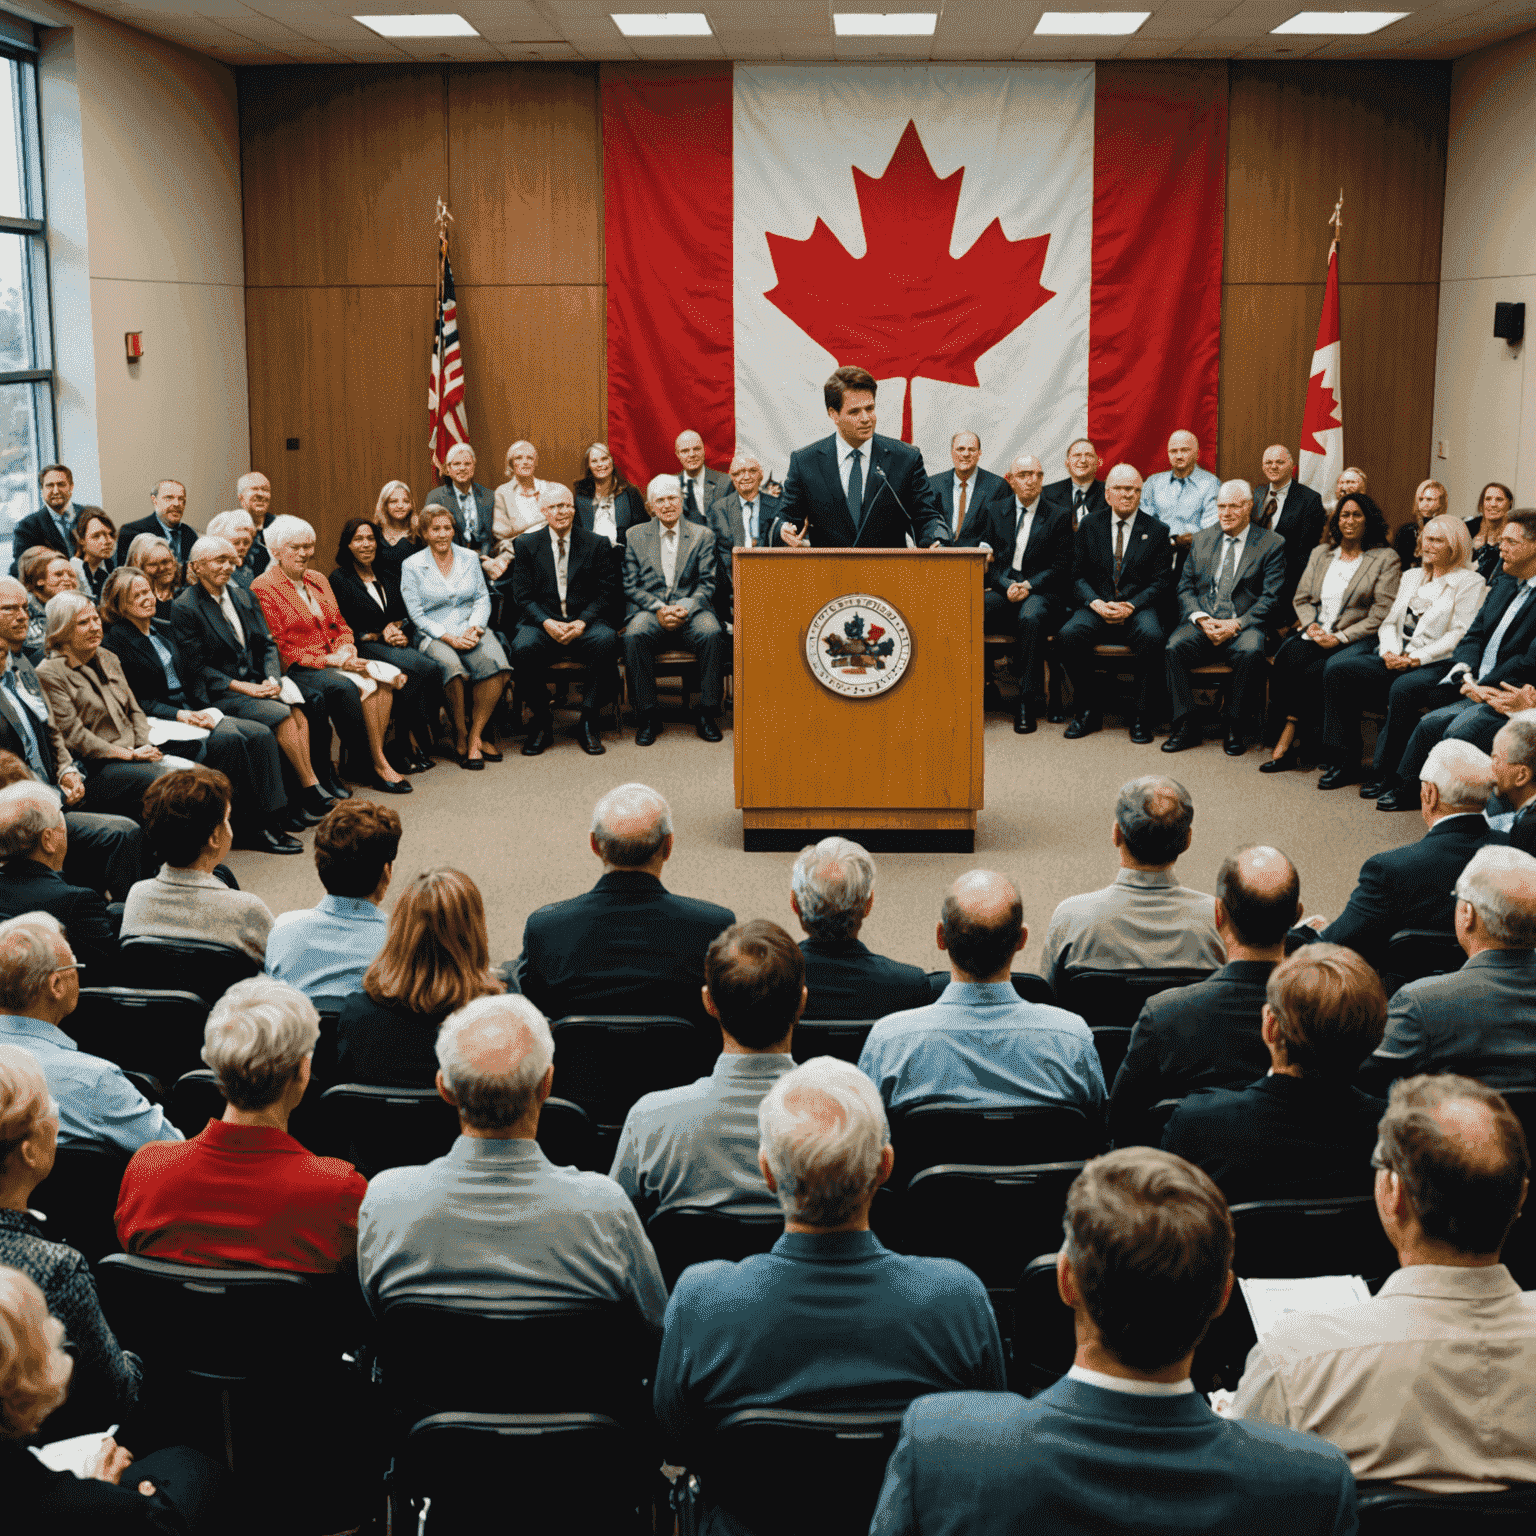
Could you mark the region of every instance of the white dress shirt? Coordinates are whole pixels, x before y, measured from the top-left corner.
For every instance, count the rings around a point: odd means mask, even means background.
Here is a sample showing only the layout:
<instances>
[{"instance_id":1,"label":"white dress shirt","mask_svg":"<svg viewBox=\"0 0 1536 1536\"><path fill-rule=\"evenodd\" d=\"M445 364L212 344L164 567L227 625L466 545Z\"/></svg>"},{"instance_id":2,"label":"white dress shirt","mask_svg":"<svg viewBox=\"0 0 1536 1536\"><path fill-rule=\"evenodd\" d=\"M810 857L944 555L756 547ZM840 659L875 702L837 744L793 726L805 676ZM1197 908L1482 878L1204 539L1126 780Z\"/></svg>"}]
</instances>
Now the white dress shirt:
<instances>
[{"instance_id":1,"label":"white dress shirt","mask_svg":"<svg viewBox=\"0 0 1536 1536\"><path fill-rule=\"evenodd\" d=\"M1265 487L1256 504L1256 514L1261 514L1272 490L1276 499L1275 511L1269 525L1272 530L1282 517L1287 496L1294 482L1291 477L1284 482Z\"/></svg>"},{"instance_id":2,"label":"white dress shirt","mask_svg":"<svg viewBox=\"0 0 1536 1536\"><path fill-rule=\"evenodd\" d=\"M956 470L951 491L950 523L953 532L959 534L962 525L959 516L961 492L964 487L966 497L965 510L968 517L974 503L977 475L973 468L970 477L963 479Z\"/></svg>"},{"instance_id":3,"label":"white dress shirt","mask_svg":"<svg viewBox=\"0 0 1536 1536\"><path fill-rule=\"evenodd\" d=\"M687 484L692 482L697 500L697 508L701 517L705 514L707 501L707 465L701 468L697 475L679 474L679 490L683 500L685 517L687 510Z\"/></svg>"},{"instance_id":4,"label":"white dress shirt","mask_svg":"<svg viewBox=\"0 0 1536 1536\"><path fill-rule=\"evenodd\" d=\"M555 567L561 615L562 619L568 618L567 598L569 545L569 532L563 536L556 533L554 529L550 527L549 532L550 543Z\"/></svg>"},{"instance_id":5,"label":"white dress shirt","mask_svg":"<svg viewBox=\"0 0 1536 1536\"><path fill-rule=\"evenodd\" d=\"M744 533L745 547L750 548L755 547L759 541L755 525L758 515L758 502L756 498L751 501L740 499L741 515Z\"/></svg>"},{"instance_id":6,"label":"white dress shirt","mask_svg":"<svg viewBox=\"0 0 1536 1536\"><path fill-rule=\"evenodd\" d=\"M226 584L220 595L221 612L233 631L239 645L243 647L245 643L245 635L235 606ZM308 602L312 612L319 616L314 601L309 598L308 589L305 587L300 590Z\"/></svg>"},{"instance_id":7,"label":"white dress shirt","mask_svg":"<svg viewBox=\"0 0 1536 1536\"><path fill-rule=\"evenodd\" d=\"M1074 1364L1067 1372L1068 1378L1127 1395L1167 1397L1191 1394L1196 1390L1190 1377L1174 1383L1166 1383L1126 1378L1096 1371Z\"/></svg>"},{"instance_id":8,"label":"white dress shirt","mask_svg":"<svg viewBox=\"0 0 1536 1536\"><path fill-rule=\"evenodd\" d=\"M607 539L611 546L616 546L618 541L618 532L616 522L616 498L611 495L605 498L593 500L593 532Z\"/></svg>"},{"instance_id":9,"label":"white dress shirt","mask_svg":"<svg viewBox=\"0 0 1536 1536\"><path fill-rule=\"evenodd\" d=\"M1235 539L1236 547L1232 555L1234 584L1241 567L1248 535L1253 525L1250 521ZM1213 581L1219 577L1222 566L1227 558L1227 541L1230 536L1224 534L1222 541L1218 546ZM1191 624L1202 618L1212 617L1206 611L1200 610L1190 615Z\"/></svg>"},{"instance_id":10,"label":"white dress shirt","mask_svg":"<svg viewBox=\"0 0 1536 1536\"><path fill-rule=\"evenodd\" d=\"M676 584L677 564L679 544L678 524L669 529L663 527L660 532L661 557L663 574L669 597Z\"/></svg>"},{"instance_id":11,"label":"white dress shirt","mask_svg":"<svg viewBox=\"0 0 1536 1536\"><path fill-rule=\"evenodd\" d=\"M1024 557L1034 520L1039 507L1039 497L1027 506L1015 498L1015 511L1017 532L1012 555L1011 570L1022 571Z\"/></svg>"},{"instance_id":12,"label":"white dress shirt","mask_svg":"<svg viewBox=\"0 0 1536 1536\"><path fill-rule=\"evenodd\" d=\"M867 496L868 491L869 469L869 447L867 443L856 447L848 444L839 435L838 446L841 480L845 498L847 494L853 460L857 456L861 461L862 482Z\"/></svg>"},{"instance_id":13,"label":"white dress shirt","mask_svg":"<svg viewBox=\"0 0 1536 1536\"><path fill-rule=\"evenodd\" d=\"M1317 622L1323 631L1331 634L1338 620L1347 588L1358 570L1361 556L1357 555L1347 562L1341 558L1340 550L1334 550L1322 584Z\"/></svg>"}]
</instances>

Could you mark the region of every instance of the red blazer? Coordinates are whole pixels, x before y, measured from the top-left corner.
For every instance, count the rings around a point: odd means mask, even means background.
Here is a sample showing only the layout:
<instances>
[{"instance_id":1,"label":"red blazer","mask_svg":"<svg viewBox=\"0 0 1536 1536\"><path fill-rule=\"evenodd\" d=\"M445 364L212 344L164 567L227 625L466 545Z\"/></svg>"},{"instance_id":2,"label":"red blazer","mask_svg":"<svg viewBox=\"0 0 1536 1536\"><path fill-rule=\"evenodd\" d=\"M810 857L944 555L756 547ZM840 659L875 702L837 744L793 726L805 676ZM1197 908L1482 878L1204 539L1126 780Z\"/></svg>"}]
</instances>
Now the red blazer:
<instances>
[{"instance_id":1,"label":"red blazer","mask_svg":"<svg viewBox=\"0 0 1536 1536\"><path fill-rule=\"evenodd\" d=\"M368 1184L349 1162L311 1154L292 1137L271 1127L241 1126L211 1120L202 1133L188 1141L145 1144L129 1161L121 1185L115 1217L119 1240L129 1253L207 1267L252 1266L326 1274L355 1261L358 1209Z\"/></svg>"},{"instance_id":2,"label":"red blazer","mask_svg":"<svg viewBox=\"0 0 1536 1536\"><path fill-rule=\"evenodd\" d=\"M296 665L318 669L328 666L325 657L345 646L356 647L353 633L343 618L327 579L315 571L306 571L304 582L319 602L324 621L319 622L275 563L252 582L250 591L258 600L285 667Z\"/></svg>"}]
</instances>

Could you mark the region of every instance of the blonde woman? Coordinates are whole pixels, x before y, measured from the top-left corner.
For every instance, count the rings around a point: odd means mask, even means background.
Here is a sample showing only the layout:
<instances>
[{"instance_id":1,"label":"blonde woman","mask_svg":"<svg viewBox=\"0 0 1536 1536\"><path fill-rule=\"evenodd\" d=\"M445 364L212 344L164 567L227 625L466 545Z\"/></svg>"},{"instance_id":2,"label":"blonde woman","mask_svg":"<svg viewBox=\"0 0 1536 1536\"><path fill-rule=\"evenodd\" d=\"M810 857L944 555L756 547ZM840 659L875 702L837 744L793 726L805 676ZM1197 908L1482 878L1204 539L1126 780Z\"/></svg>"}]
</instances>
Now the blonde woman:
<instances>
[{"instance_id":1,"label":"blonde woman","mask_svg":"<svg viewBox=\"0 0 1536 1536\"><path fill-rule=\"evenodd\" d=\"M398 585L402 566L406 560L424 548L419 519L409 485L399 480L392 480L383 486L376 500L374 521L378 528L375 564L386 577Z\"/></svg>"},{"instance_id":2,"label":"blonde woman","mask_svg":"<svg viewBox=\"0 0 1536 1536\"><path fill-rule=\"evenodd\" d=\"M168 618L173 603L183 586L184 575L182 567L169 543L155 534L137 534L130 544L124 565L142 569L149 579L157 604L157 618Z\"/></svg>"},{"instance_id":3,"label":"blonde woman","mask_svg":"<svg viewBox=\"0 0 1536 1536\"><path fill-rule=\"evenodd\" d=\"M1424 479L1415 490L1413 517L1398 529L1392 543L1405 570L1418 562L1422 557L1419 541L1421 531L1428 520L1446 512L1448 508L1448 493L1446 487L1438 480Z\"/></svg>"},{"instance_id":4,"label":"blonde woman","mask_svg":"<svg viewBox=\"0 0 1536 1536\"><path fill-rule=\"evenodd\" d=\"M518 440L507 449L506 466L509 477L494 493L493 526L499 553L511 556L513 543L519 535L545 523L538 501L546 483L537 478L538 451L530 441Z\"/></svg>"}]
</instances>

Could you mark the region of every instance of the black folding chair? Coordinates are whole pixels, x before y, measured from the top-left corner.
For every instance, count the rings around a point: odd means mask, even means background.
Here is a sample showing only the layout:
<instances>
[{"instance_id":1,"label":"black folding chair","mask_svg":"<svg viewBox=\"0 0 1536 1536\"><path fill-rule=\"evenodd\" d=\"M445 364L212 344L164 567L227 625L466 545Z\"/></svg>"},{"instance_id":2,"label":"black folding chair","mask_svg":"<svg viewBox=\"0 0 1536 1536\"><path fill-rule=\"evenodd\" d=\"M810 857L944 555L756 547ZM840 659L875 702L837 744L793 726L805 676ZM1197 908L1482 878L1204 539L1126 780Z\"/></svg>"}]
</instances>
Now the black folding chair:
<instances>
[{"instance_id":1,"label":"black folding chair","mask_svg":"<svg viewBox=\"0 0 1536 1536\"><path fill-rule=\"evenodd\" d=\"M1407 982L1460 971L1466 959L1466 955L1453 932L1427 929L1404 929L1393 934L1387 945L1380 968L1384 987L1390 997Z\"/></svg>"},{"instance_id":2,"label":"black folding chair","mask_svg":"<svg viewBox=\"0 0 1536 1536\"><path fill-rule=\"evenodd\" d=\"M1536 1289L1536 1210L1516 1220L1504 1247L1502 1260L1523 1290ZM1504 1088L1499 1090L1523 1125L1529 1150L1536 1155L1536 1086L1516 1088Z\"/></svg>"},{"instance_id":3,"label":"black folding chair","mask_svg":"<svg viewBox=\"0 0 1536 1536\"><path fill-rule=\"evenodd\" d=\"M1036 973L1013 972L1010 978L1015 990L1024 1001L1054 1006L1056 1000L1054 990L1046 978ZM937 1000L953 978L948 970L927 972L933 999Z\"/></svg>"},{"instance_id":4,"label":"black folding chair","mask_svg":"<svg viewBox=\"0 0 1536 1536\"><path fill-rule=\"evenodd\" d=\"M81 989L76 1007L63 1026L82 1052L102 1057L126 1069L149 1073L164 1083L171 1083L184 1073L199 1067L209 1004L195 991L120 986ZM159 979L180 979L175 972L167 971Z\"/></svg>"},{"instance_id":5,"label":"black folding chair","mask_svg":"<svg viewBox=\"0 0 1536 1536\"><path fill-rule=\"evenodd\" d=\"M1091 1028L1133 1026L1147 998L1170 988L1188 985L1207 979L1213 972L1207 969L1109 970L1074 968L1066 973L1058 1000L1059 1006L1082 1017Z\"/></svg>"},{"instance_id":6,"label":"black folding chair","mask_svg":"<svg viewBox=\"0 0 1536 1536\"><path fill-rule=\"evenodd\" d=\"M155 936L135 936L121 940L119 978L125 986L141 988L158 987L166 978L174 978L182 989L199 995L211 1007L233 983L254 976L262 969L259 961L235 947L211 941L187 937L173 939Z\"/></svg>"},{"instance_id":7,"label":"black folding chair","mask_svg":"<svg viewBox=\"0 0 1536 1536\"><path fill-rule=\"evenodd\" d=\"M1080 1109L1066 1105L1051 1107L1025 1106L988 1108L922 1105L890 1112L891 1137L896 1156L895 1178L904 1186L920 1171L943 1164L973 1164L1004 1167L1091 1158L1104 1148L1103 1128Z\"/></svg>"},{"instance_id":8,"label":"black folding chair","mask_svg":"<svg viewBox=\"0 0 1536 1536\"><path fill-rule=\"evenodd\" d=\"M1108 1025L1104 1026L1093 1026L1091 1030L1096 1050L1099 1056L1106 1091L1113 1086L1114 1080L1126 1055L1133 1030L1131 1026Z\"/></svg>"},{"instance_id":9,"label":"black folding chair","mask_svg":"<svg viewBox=\"0 0 1536 1536\"><path fill-rule=\"evenodd\" d=\"M781 1213L746 1216L732 1215L712 1209L678 1207L653 1215L647 1224L647 1231L669 1290L686 1267L715 1259L737 1262L749 1256L767 1252L784 1232L784 1220Z\"/></svg>"},{"instance_id":10,"label":"black folding chair","mask_svg":"<svg viewBox=\"0 0 1536 1536\"><path fill-rule=\"evenodd\" d=\"M96 1143L74 1142L58 1144L53 1170L29 1198L30 1205L48 1216L46 1237L77 1249L93 1266L105 1255L117 1253L120 1248L115 1229L115 1209L129 1154L120 1148Z\"/></svg>"},{"instance_id":11,"label":"black folding chair","mask_svg":"<svg viewBox=\"0 0 1536 1536\"><path fill-rule=\"evenodd\" d=\"M790 1052L797 1062L804 1062L818 1056L830 1056L856 1065L862 1052L864 1044L876 1021L872 1020L801 1020L795 1025Z\"/></svg>"},{"instance_id":12,"label":"black folding chair","mask_svg":"<svg viewBox=\"0 0 1536 1536\"><path fill-rule=\"evenodd\" d=\"M1163 1133L1172 1114L1182 1101L1178 1097L1160 1100L1129 1120L1123 1135L1117 1135L1115 1139L1116 1147L1141 1145L1160 1148Z\"/></svg>"},{"instance_id":13,"label":"black folding chair","mask_svg":"<svg viewBox=\"0 0 1536 1536\"><path fill-rule=\"evenodd\" d=\"M188 1138L200 1134L210 1119L220 1120L227 1105L213 1072L206 1067L181 1074L170 1089L169 1119Z\"/></svg>"},{"instance_id":14,"label":"black folding chair","mask_svg":"<svg viewBox=\"0 0 1536 1536\"><path fill-rule=\"evenodd\" d=\"M1497 1532L1530 1531L1536 1521L1536 1480L1498 1492L1437 1494L1408 1489L1389 1483L1358 1483L1359 1536L1441 1536L1452 1527L1475 1524L1479 1530L1491 1529Z\"/></svg>"},{"instance_id":15,"label":"black folding chair","mask_svg":"<svg viewBox=\"0 0 1536 1536\"><path fill-rule=\"evenodd\" d=\"M1065 1375L1075 1359L1076 1343L1074 1314L1061 1299L1057 1283L1057 1251L1050 1251L1034 1257L1025 1267L1015 1286L1013 1347L1009 1364L1009 1387L1023 1396L1035 1396Z\"/></svg>"}]
</instances>

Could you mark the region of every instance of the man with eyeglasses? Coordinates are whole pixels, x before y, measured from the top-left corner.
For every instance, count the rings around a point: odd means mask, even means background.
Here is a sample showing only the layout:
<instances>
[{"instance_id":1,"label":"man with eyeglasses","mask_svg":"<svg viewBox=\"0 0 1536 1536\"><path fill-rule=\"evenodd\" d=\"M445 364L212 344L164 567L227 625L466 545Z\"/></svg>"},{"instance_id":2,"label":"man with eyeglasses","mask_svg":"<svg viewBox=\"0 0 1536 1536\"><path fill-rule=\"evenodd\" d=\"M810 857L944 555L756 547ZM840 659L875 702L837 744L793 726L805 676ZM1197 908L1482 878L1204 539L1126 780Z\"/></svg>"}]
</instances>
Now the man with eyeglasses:
<instances>
[{"instance_id":1,"label":"man with eyeglasses","mask_svg":"<svg viewBox=\"0 0 1536 1536\"><path fill-rule=\"evenodd\" d=\"M1275 1324L1250 1354L1230 1413L1318 1435L1345 1451L1357 1479L1453 1496L1530 1484L1536 1460L1536 1296L1523 1292L1501 1258L1529 1189L1530 1157L1520 1123L1501 1094L1475 1080L1450 1074L1409 1078L1395 1083L1372 1160L1376 1213L1401 1265L1370 1301L1322 1313L1292 1312Z\"/></svg>"},{"instance_id":2,"label":"man with eyeglasses","mask_svg":"<svg viewBox=\"0 0 1536 1536\"><path fill-rule=\"evenodd\" d=\"M106 1144L131 1153L146 1142L183 1139L161 1108L145 1099L115 1064L82 1052L60 1026L78 1005L81 964L76 961L57 918L37 911L0 923L0 1039L27 1049L35 1056L59 1105L59 1144L83 1143Z\"/></svg>"}]
</instances>

